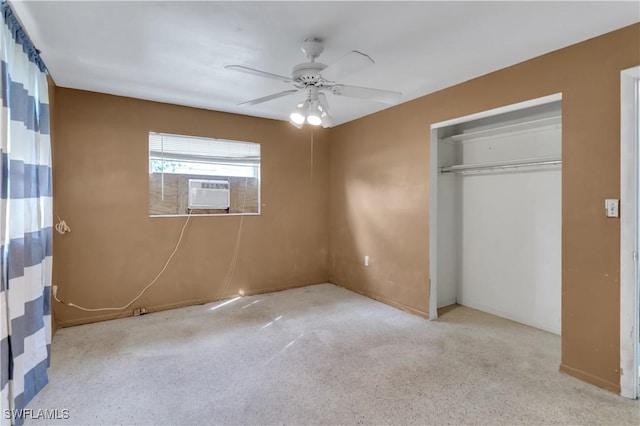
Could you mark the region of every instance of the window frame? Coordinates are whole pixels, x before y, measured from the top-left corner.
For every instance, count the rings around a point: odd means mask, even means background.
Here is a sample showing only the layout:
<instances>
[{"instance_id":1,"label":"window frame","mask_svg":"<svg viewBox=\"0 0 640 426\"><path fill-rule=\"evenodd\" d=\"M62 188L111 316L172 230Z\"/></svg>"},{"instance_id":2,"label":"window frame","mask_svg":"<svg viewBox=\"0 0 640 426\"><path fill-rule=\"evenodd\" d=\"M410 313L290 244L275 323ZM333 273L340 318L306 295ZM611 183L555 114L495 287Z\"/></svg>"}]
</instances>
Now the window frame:
<instances>
[{"instance_id":1,"label":"window frame","mask_svg":"<svg viewBox=\"0 0 640 426\"><path fill-rule=\"evenodd\" d=\"M148 182L147 199L147 212L149 218L183 217L192 216L215 217L238 216L260 216L262 212L261 191L262 193L262 144L258 142L217 138L200 136L186 135L154 131L148 131L147 150L147 166L149 178ZM169 174L185 176L192 176L189 178L208 179L219 180L220 178L257 179L256 212L203 213L196 213L192 212L186 213L156 214L152 213L150 201L151 193L151 177L155 174L165 174ZM152 161L157 158L152 156L151 143L152 135L161 136L165 136L195 140L214 141L221 141L230 143L249 144L253 144L258 146L259 154L258 164L253 166L244 163L242 167L252 168L254 171L253 176L214 175L195 173L175 173L162 171L158 172L152 172ZM200 161L206 164L218 164L226 166L230 165L229 163ZM197 162L187 160L184 162Z\"/></svg>"}]
</instances>

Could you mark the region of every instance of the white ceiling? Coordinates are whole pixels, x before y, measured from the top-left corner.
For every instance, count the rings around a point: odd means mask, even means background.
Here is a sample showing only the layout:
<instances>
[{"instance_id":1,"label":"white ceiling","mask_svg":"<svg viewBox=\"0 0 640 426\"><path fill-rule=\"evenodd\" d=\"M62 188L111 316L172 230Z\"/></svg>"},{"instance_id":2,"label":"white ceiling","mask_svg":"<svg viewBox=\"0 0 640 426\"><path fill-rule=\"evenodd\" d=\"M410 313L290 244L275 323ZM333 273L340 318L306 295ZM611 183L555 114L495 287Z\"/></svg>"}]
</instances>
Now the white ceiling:
<instances>
[{"instance_id":1,"label":"white ceiling","mask_svg":"<svg viewBox=\"0 0 640 426\"><path fill-rule=\"evenodd\" d=\"M403 102L575 43L640 21L640 3L636 1L506 2L343 2L339 1L323 2L190 2L12 1L11 5L45 61L57 85L67 87L242 114L285 120L297 102L305 97L302 93L253 106L237 106L241 102L289 89L289 84L223 69L226 64L238 64L288 76L295 64L308 61L299 48L303 40L311 35L325 40L325 50L318 60L329 65L353 49L364 52L376 60L376 65L339 81L343 83L403 92ZM327 94L335 124L344 123L389 107L383 104Z\"/></svg>"}]
</instances>

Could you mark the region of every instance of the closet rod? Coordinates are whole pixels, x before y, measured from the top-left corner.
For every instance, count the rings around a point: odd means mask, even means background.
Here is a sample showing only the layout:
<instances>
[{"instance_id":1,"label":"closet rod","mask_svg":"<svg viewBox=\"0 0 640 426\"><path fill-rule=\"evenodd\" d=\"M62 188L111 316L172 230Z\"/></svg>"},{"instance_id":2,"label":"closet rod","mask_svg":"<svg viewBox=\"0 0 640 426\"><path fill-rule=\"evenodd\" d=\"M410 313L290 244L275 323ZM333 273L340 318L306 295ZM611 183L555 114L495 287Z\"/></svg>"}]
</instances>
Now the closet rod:
<instances>
[{"instance_id":1,"label":"closet rod","mask_svg":"<svg viewBox=\"0 0 640 426\"><path fill-rule=\"evenodd\" d=\"M499 162L478 164L458 165L443 167L440 169L441 173L459 173L469 171L475 171L501 169L505 169L525 167L546 166L563 164L562 163L561 157L541 157L537 158L525 159L506 162Z\"/></svg>"}]
</instances>

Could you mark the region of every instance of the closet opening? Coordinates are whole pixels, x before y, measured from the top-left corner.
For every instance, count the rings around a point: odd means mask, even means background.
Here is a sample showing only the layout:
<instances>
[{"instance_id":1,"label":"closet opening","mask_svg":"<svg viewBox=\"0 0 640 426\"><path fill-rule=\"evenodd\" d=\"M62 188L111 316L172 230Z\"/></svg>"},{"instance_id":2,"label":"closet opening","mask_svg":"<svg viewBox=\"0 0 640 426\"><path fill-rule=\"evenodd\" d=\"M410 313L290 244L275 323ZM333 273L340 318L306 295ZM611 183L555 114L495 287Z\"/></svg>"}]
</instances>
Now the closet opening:
<instances>
[{"instance_id":1,"label":"closet opening","mask_svg":"<svg viewBox=\"0 0 640 426\"><path fill-rule=\"evenodd\" d=\"M437 310L455 304L463 305L558 334L561 330L561 220L562 120L561 93L436 124L431 126L430 267L430 319L437 319Z\"/></svg>"}]
</instances>

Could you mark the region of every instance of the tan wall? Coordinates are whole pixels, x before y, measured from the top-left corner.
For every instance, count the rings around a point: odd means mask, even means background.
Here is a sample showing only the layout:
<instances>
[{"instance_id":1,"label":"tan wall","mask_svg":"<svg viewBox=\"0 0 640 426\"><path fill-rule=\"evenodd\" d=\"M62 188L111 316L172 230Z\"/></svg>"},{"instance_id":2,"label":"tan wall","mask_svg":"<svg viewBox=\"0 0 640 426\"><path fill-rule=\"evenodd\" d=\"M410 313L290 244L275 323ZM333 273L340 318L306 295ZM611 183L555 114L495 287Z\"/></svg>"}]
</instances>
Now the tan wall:
<instances>
[{"instance_id":1,"label":"tan wall","mask_svg":"<svg viewBox=\"0 0 640 426\"><path fill-rule=\"evenodd\" d=\"M191 217L181 247L163 276L139 301L119 315L131 315L133 308L143 306L151 310L179 306L228 297L242 289L248 294L325 282L328 278L328 163L329 149L326 130L315 130L313 155L310 129L301 131L284 122L209 111L76 90L57 88L55 111L56 135L54 147L55 210L72 228L71 234L55 235L54 281L59 287L58 294L63 300L89 307L110 307L125 305L157 274L174 247L185 218L149 218L148 131L261 142L262 211L260 216ZM53 308L59 325L69 325L115 317L113 313L88 313L55 303ZM238 255L232 281L227 287L238 230L242 223Z\"/></svg>"},{"instance_id":2,"label":"tan wall","mask_svg":"<svg viewBox=\"0 0 640 426\"><path fill-rule=\"evenodd\" d=\"M331 131L330 240L330 281L422 315L429 315L429 134L430 124L559 92L563 93L562 159L562 370L610 390L619 392L619 241L620 225L618 219L607 219L604 214L603 199L620 197L620 70L640 64L640 24L620 30L467 82L338 127ZM366 269L361 258L370 255L370 266Z\"/></svg>"}]
</instances>

